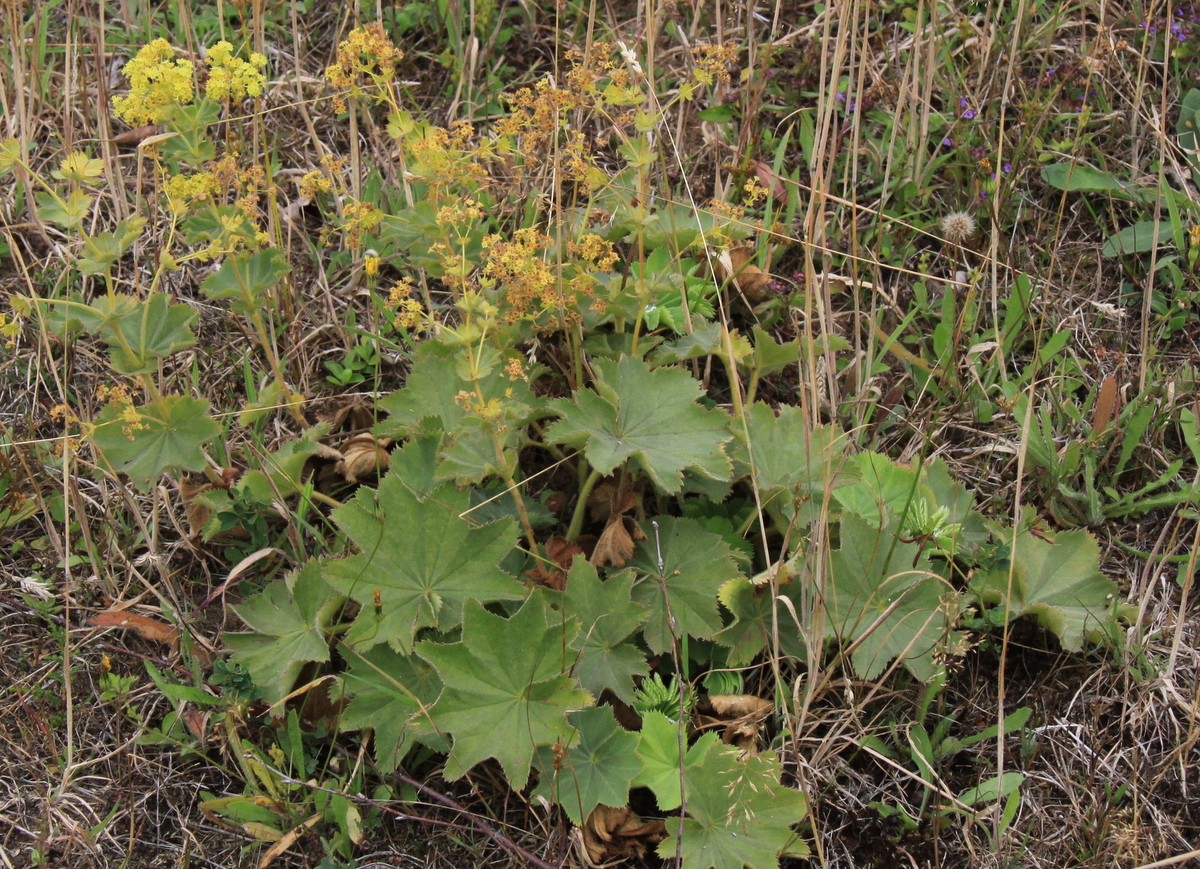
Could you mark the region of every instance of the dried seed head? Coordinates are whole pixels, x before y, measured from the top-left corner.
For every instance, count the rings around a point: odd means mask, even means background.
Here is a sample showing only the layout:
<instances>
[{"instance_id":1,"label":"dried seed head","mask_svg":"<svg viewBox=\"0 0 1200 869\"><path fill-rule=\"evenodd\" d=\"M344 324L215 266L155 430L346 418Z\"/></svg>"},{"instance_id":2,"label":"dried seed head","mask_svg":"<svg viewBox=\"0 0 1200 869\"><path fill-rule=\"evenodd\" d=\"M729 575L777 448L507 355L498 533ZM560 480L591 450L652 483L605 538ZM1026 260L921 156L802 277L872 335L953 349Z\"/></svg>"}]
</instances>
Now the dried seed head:
<instances>
[{"instance_id":1,"label":"dried seed head","mask_svg":"<svg viewBox=\"0 0 1200 869\"><path fill-rule=\"evenodd\" d=\"M941 221L941 228L944 238L954 243L959 243L974 235L976 228L975 218L967 212L957 211L945 215Z\"/></svg>"}]
</instances>

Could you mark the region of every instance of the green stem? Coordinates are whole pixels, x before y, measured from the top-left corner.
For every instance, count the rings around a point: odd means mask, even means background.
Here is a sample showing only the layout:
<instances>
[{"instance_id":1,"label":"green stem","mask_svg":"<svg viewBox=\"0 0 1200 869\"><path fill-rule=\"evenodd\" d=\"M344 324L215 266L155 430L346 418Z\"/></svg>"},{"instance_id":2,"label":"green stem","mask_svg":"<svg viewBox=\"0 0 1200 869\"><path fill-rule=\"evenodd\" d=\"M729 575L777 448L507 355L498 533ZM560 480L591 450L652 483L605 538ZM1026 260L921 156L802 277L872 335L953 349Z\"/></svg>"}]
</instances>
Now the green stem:
<instances>
[{"instance_id":1,"label":"green stem","mask_svg":"<svg viewBox=\"0 0 1200 869\"><path fill-rule=\"evenodd\" d=\"M286 407L301 427L305 429L309 427L299 406L292 402L292 393L288 385L272 343L269 340L265 326L258 311L252 308L250 312L250 317L256 331L260 343L271 367L280 385L286 403Z\"/></svg>"},{"instance_id":2,"label":"green stem","mask_svg":"<svg viewBox=\"0 0 1200 869\"><path fill-rule=\"evenodd\" d=\"M581 531L588 497L601 476L599 470L593 469L583 484L580 490L576 506L565 539L569 541L578 537Z\"/></svg>"}]
</instances>

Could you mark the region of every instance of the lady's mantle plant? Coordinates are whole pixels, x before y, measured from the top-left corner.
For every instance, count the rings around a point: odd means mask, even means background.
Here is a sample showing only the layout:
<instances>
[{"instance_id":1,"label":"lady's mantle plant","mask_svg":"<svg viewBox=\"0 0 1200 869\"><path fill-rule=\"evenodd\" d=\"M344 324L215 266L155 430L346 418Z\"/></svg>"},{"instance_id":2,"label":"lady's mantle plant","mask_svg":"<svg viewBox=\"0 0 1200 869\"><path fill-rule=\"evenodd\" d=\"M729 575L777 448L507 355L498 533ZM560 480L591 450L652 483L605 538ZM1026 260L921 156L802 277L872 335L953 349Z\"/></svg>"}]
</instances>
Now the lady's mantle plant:
<instances>
[{"instance_id":1,"label":"lady's mantle plant","mask_svg":"<svg viewBox=\"0 0 1200 869\"><path fill-rule=\"evenodd\" d=\"M445 756L444 776L456 780L482 761L497 760L513 788L538 794L581 825L598 806L624 806L633 787L649 787L663 812L683 811L658 852L682 855L686 869L761 867L806 850L797 830L808 805L774 750L745 753L709 733L685 745L694 689L682 688L677 708L646 710L637 730L618 724L613 705L637 705L640 683L671 674L694 683L708 671L748 667L770 655L765 679L840 665L867 680L904 670L916 680L933 681L968 647L963 618L971 607L999 622L1030 614L1073 650L1114 619L1114 586L1099 573L1097 544L1084 531L1053 535L1024 520L1014 528L984 520L941 461L903 465L870 451L850 456L842 430L812 424L801 409L754 402L754 384L814 349L756 328L745 336L715 317L722 290L708 255L755 233L742 205L684 209L656 188L660 108L634 59L596 45L557 86L546 83L514 95L510 114L490 140L463 125L442 130L402 110L394 81L400 53L374 26L352 32L327 74L350 112L383 110L403 163L399 204L341 198L334 159L305 181L368 274L405 269L390 297L399 328L422 332L406 387L378 401L387 416L373 431L400 443L376 488L361 487L330 514L349 554L311 559L233 608L248 629L224 635L231 654L272 704L305 687L319 668L346 703L338 728L370 734L379 770L392 772L418 744ZM99 173L86 155L72 155L59 167L60 188L42 181L41 217L74 233L75 269L104 283L104 293L25 302L59 335L89 332L107 343L116 385L99 417L82 427L103 466L148 488L166 469L204 469L203 445L222 431L201 399L164 393L157 379L160 361L194 344L194 310L160 291L163 275L190 262L222 261L200 289L247 319L273 374L243 421L281 404L306 428L300 397L289 387L268 321L289 275L288 261L259 222L266 172L207 135L239 102L262 93L265 58L237 59L225 43L209 49L206 97L193 102L192 66L159 39L126 66L132 92L113 106L129 123L166 123L171 132L154 163L171 223L146 293L118 293L112 266L135 249L145 222L131 217L104 234L84 231ZM674 98L692 101L729 76L730 52L706 46ZM557 519L536 495L535 478L552 462L573 473L566 514ZM601 120L617 134L613 163L603 165L583 131ZM32 172L13 141L0 146L0 169ZM563 181L544 209L530 195L549 176ZM314 445L311 431L287 455L292 471ZM267 499L297 490L264 478Z\"/></svg>"}]
</instances>

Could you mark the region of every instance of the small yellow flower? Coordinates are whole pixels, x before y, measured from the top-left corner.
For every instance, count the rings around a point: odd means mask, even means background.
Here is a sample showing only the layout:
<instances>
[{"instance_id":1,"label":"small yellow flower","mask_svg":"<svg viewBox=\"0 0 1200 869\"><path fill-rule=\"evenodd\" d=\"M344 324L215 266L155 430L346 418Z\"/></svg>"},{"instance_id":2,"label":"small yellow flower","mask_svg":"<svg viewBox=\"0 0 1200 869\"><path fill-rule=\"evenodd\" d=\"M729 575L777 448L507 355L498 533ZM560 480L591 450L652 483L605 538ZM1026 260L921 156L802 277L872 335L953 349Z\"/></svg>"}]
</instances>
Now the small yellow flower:
<instances>
[{"instance_id":1,"label":"small yellow flower","mask_svg":"<svg viewBox=\"0 0 1200 869\"><path fill-rule=\"evenodd\" d=\"M131 87L129 97L114 97L112 103L115 114L132 126L155 124L165 121L170 106L190 102L195 95L192 80L194 66L188 61L175 59L175 51L166 40L159 38L143 47L134 58L124 66L123 73L129 79Z\"/></svg>"},{"instance_id":2,"label":"small yellow flower","mask_svg":"<svg viewBox=\"0 0 1200 869\"><path fill-rule=\"evenodd\" d=\"M365 274L370 277L375 277L378 275L382 259L378 256L370 255L365 257L363 262Z\"/></svg>"},{"instance_id":3,"label":"small yellow flower","mask_svg":"<svg viewBox=\"0 0 1200 869\"><path fill-rule=\"evenodd\" d=\"M212 100L226 102L238 102L249 96L262 96L266 77L262 71L267 66L267 58L260 53L251 53L249 62L233 56L232 47L227 41L221 41L208 50L206 62L209 67L209 77L206 86L206 94Z\"/></svg>"}]
</instances>

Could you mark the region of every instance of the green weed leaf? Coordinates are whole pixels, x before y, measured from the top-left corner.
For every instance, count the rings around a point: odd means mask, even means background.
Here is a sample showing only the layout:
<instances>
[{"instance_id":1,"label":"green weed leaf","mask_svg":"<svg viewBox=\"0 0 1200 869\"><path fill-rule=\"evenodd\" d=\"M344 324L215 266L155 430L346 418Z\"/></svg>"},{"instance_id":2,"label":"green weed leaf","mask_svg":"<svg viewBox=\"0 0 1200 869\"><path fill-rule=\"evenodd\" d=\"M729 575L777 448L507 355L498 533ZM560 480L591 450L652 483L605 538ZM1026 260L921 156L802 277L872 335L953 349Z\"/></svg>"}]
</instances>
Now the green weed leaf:
<instances>
[{"instance_id":1,"label":"green weed leaf","mask_svg":"<svg viewBox=\"0 0 1200 869\"><path fill-rule=\"evenodd\" d=\"M411 652L415 633L424 626L448 630L460 623L463 603L468 597L487 602L522 599L521 585L497 566L516 543L515 526L511 519L475 528L459 515L469 507L469 492L443 485L423 499L412 493L395 473L386 474L376 491L361 488L353 500L332 512L333 517L362 553L327 565L325 580L363 606L345 640L361 650L385 641L402 654Z\"/></svg>"},{"instance_id":2,"label":"green weed leaf","mask_svg":"<svg viewBox=\"0 0 1200 869\"><path fill-rule=\"evenodd\" d=\"M451 355L452 349L428 342L418 346L415 363L403 389L389 394L378 403L379 408L387 412L389 417L375 426L374 433L382 437L403 438L427 433L422 427L423 421L432 418L439 420L443 431L452 432L467 413L455 399L464 390L477 398L474 382L462 378L458 370L459 356ZM478 379L483 402L502 402L508 405L523 405L527 410L536 404L527 382L510 380L498 366ZM455 460L470 465L467 459L460 457Z\"/></svg>"},{"instance_id":3,"label":"green weed leaf","mask_svg":"<svg viewBox=\"0 0 1200 869\"><path fill-rule=\"evenodd\" d=\"M681 805L680 753L679 748L679 725L660 711L650 710L642 714L642 725L637 750L643 768L633 782L635 786L648 787L654 792L659 809L664 812L674 811ZM692 761L706 753L718 739L717 733L710 731L699 737L691 747L686 749L686 759Z\"/></svg>"},{"instance_id":4,"label":"green weed leaf","mask_svg":"<svg viewBox=\"0 0 1200 869\"><path fill-rule=\"evenodd\" d=\"M252 631L223 634L224 643L233 653L233 661L244 666L264 693L264 699L271 704L279 701L292 690L297 677L306 663L315 661L322 662L330 659L326 630L344 601L322 580L319 562L310 562L284 580L270 582L263 591L232 608Z\"/></svg>"},{"instance_id":5,"label":"green weed leaf","mask_svg":"<svg viewBox=\"0 0 1200 869\"><path fill-rule=\"evenodd\" d=\"M132 216L120 222L113 232L101 233L85 239L83 251L75 265L83 275L100 274L129 251L140 236L147 222L145 218L138 216Z\"/></svg>"},{"instance_id":6,"label":"green weed leaf","mask_svg":"<svg viewBox=\"0 0 1200 869\"><path fill-rule=\"evenodd\" d=\"M628 637L647 618L648 606L631 602L630 596L634 575L631 571L623 571L602 582L595 568L581 556L577 556L569 572L564 599L566 613L579 621L581 628L571 647L580 653L574 671L582 686L597 696L606 688L628 703L632 703L634 691L633 677L646 675L648 670L644 654Z\"/></svg>"},{"instance_id":7,"label":"green weed leaf","mask_svg":"<svg viewBox=\"0 0 1200 869\"><path fill-rule=\"evenodd\" d=\"M683 484L682 471L687 467L716 480L728 480L733 469L722 445L732 438L724 412L704 409L695 403L702 393L701 385L685 371L672 368L651 369L643 360L625 356L617 363L599 359L592 362L598 376L594 390L577 390L573 401L562 399L550 403L562 418L547 429L547 442L568 444L582 449L589 463L602 474L609 474L626 459L633 458L660 488L668 492L678 492Z\"/></svg>"},{"instance_id":8,"label":"green weed leaf","mask_svg":"<svg viewBox=\"0 0 1200 869\"><path fill-rule=\"evenodd\" d=\"M48 192L39 192L35 197L38 203L37 215L41 220L69 228L79 225L87 217L93 198L81 190L75 189L64 200Z\"/></svg>"},{"instance_id":9,"label":"green weed leaf","mask_svg":"<svg viewBox=\"0 0 1200 869\"><path fill-rule=\"evenodd\" d=\"M110 344L110 357L113 368L120 373L132 376L157 371L158 360L195 344L195 337L189 327L197 316L196 310L187 304L171 304L170 297L164 293L150 295L144 302L122 294L98 297L91 306L100 315L99 324L100 335Z\"/></svg>"},{"instance_id":10,"label":"green weed leaf","mask_svg":"<svg viewBox=\"0 0 1200 869\"><path fill-rule=\"evenodd\" d=\"M103 461L114 472L124 473L145 492L165 469L174 468L196 471L204 468L207 463L200 447L221 432L220 426L206 415L209 402L184 396L163 396L150 405L134 409L135 423L126 418L126 406L115 402L108 404L96 419L91 441L100 452Z\"/></svg>"},{"instance_id":11,"label":"green weed leaf","mask_svg":"<svg viewBox=\"0 0 1200 869\"><path fill-rule=\"evenodd\" d=\"M685 783L687 790L686 817L682 826L683 869L765 869L778 866L778 857L784 853L803 855L808 851L791 828L807 815L807 803L803 793L779 784L780 764L773 752L740 758L737 748L714 745L695 756L690 752L685 768ZM657 853L669 860L676 852L676 824L667 823L668 837L659 844Z\"/></svg>"},{"instance_id":12,"label":"green weed leaf","mask_svg":"<svg viewBox=\"0 0 1200 869\"><path fill-rule=\"evenodd\" d=\"M214 275L210 275L200 287L210 299L234 299L231 308L234 312L247 314L263 305L268 293L290 270L285 254L277 249L266 249L251 253L240 253L229 256Z\"/></svg>"},{"instance_id":13,"label":"green weed leaf","mask_svg":"<svg viewBox=\"0 0 1200 869\"><path fill-rule=\"evenodd\" d=\"M900 519L908 513L914 500L922 497L917 488L917 474L910 468L897 465L885 456L870 452L861 454L853 460L859 474L859 481L839 488L833 494L846 510L877 528L894 519Z\"/></svg>"},{"instance_id":14,"label":"green weed leaf","mask_svg":"<svg viewBox=\"0 0 1200 869\"><path fill-rule=\"evenodd\" d=\"M567 718L578 731L578 745L569 749L557 770L552 749L547 746L539 747L537 759L540 783L533 792L561 805L574 824L581 825L598 804L621 808L627 804L629 788L642 769L642 763L636 752L639 736L618 726L610 706L599 706L572 713Z\"/></svg>"},{"instance_id":15,"label":"green weed leaf","mask_svg":"<svg viewBox=\"0 0 1200 869\"><path fill-rule=\"evenodd\" d=\"M438 731L453 734L453 746L444 773L446 780L457 780L478 762L495 757L501 764L512 787L519 790L526 786L535 748L571 738L575 729L567 722L567 713L589 707L593 696L578 688L574 679L563 674L569 663L563 659L564 626L547 624L542 600L533 598L508 620L488 612L472 599L463 608L463 641L451 644L417 643L417 653L434 665L446 687L429 714Z\"/></svg>"},{"instance_id":16,"label":"green weed leaf","mask_svg":"<svg viewBox=\"0 0 1200 869\"><path fill-rule=\"evenodd\" d=\"M842 453L847 440L844 434L832 426L810 426L800 407L781 407L778 414L766 404L756 403L747 409L745 430L734 424L739 441L735 458L748 474L751 460L755 471L754 480L765 502L775 500L803 501L839 482L846 482L848 472L852 477L853 468L843 469Z\"/></svg>"},{"instance_id":17,"label":"green weed leaf","mask_svg":"<svg viewBox=\"0 0 1200 869\"><path fill-rule=\"evenodd\" d=\"M1173 237L1173 227L1170 221L1140 221L1121 230L1108 238L1101 249L1101 255L1107 257L1145 253L1171 241Z\"/></svg>"},{"instance_id":18,"label":"green weed leaf","mask_svg":"<svg viewBox=\"0 0 1200 869\"><path fill-rule=\"evenodd\" d=\"M392 772L414 742L414 733L426 729L423 712L435 701L442 689L442 682L429 664L415 656L400 654L381 644L364 653L345 650L350 665L346 675L346 687L352 698L341 715L339 726L344 731L373 730L375 756L382 772ZM434 735L421 741L443 742L439 736ZM449 745L437 745L437 750L448 750Z\"/></svg>"},{"instance_id":19,"label":"green weed leaf","mask_svg":"<svg viewBox=\"0 0 1200 869\"><path fill-rule=\"evenodd\" d=\"M864 679L875 679L890 661L901 656L907 669L924 682L936 675L935 652L944 646L962 605L940 578L931 574L931 565L917 544L897 542L897 526L895 521L880 530L855 514L844 514L840 528L841 546L831 557L831 592L827 599L827 631L846 643L859 642L850 656L855 672Z\"/></svg>"},{"instance_id":20,"label":"green weed leaf","mask_svg":"<svg viewBox=\"0 0 1200 869\"><path fill-rule=\"evenodd\" d=\"M660 516L658 533L648 522L642 525L647 538L639 542L629 566L641 574L633 589L633 601L649 606L650 612L643 629L646 644L656 653L670 652L672 646L672 632L678 638L686 634L701 639L711 639L723 626L717 600L718 591L724 583L741 575L722 536L707 531L694 520ZM674 631L669 623L658 568L659 551L663 560L663 572L672 615L675 621Z\"/></svg>"},{"instance_id":21,"label":"green weed leaf","mask_svg":"<svg viewBox=\"0 0 1200 869\"><path fill-rule=\"evenodd\" d=\"M1088 630L1101 630L1109 620L1117 589L1115 584L1099 571L1099 545L1087 531L1078 530L1045 535L1045 540L1023 529L1017 536L1011 555L1011 597L1008 601L1009 619L1031 614L1045 628L1055 633L1067 651L1080 651ZM1003 607L1010 585L1009 566L1006 565L975 573L969 587L985 602Z\"/></svg>"}]
</instances>

